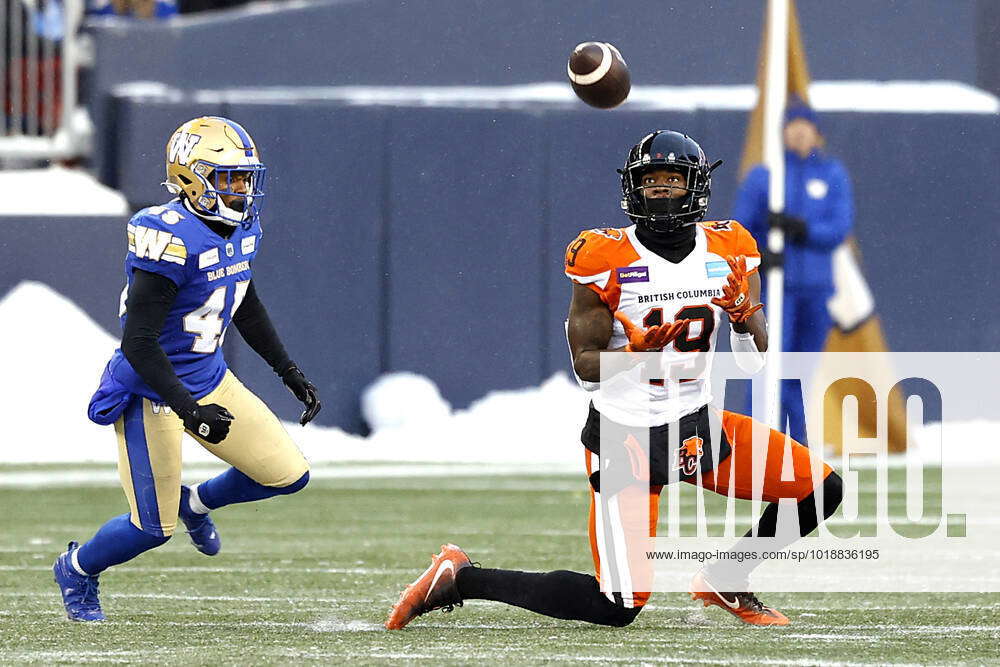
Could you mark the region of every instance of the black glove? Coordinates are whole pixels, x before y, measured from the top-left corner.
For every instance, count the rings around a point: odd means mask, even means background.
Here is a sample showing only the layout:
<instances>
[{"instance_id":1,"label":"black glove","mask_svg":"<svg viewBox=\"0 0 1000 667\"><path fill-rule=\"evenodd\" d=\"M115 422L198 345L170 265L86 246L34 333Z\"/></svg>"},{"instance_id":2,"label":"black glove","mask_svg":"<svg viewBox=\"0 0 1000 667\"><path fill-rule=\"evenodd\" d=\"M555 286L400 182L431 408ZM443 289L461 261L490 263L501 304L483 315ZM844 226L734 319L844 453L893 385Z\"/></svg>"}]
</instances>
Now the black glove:
<instances>
[{"instance_id":1,"label":"black glove","mask_svg":"<svg viewBox=\"0 0 1000 667\"><path fill-rule=\"evenodd\" d=\"M218 444L226 438L230 429L230 423L234 420L234 416L225 408L216 404L200 405L183 417L183 422L186 429L212 444Z\"/></svg>"},{"instance_id":2,"label":"black glove","mask_svg":"<svg viewBox=\"0 0 1000 667\"><path fill-rule=\"evenodd\" d=\"M781 229L789 239L794 242L802 242L806 240L808 235L808 226L805 220L800 218L782 213L772 213L769 214L768 221L770 227L774 228Z\"/></svg>"},{"instance_id":3,"label":"black glove","mask_svg":"<svg viewBox=\"0 0 1000 667\"><path fill-rule=\"evenodd\" d=\"M316 387L306 379L304 375L296 365L293 364L281 374L281 378L286 386L297 399L305 405L305 409L300 417L300 424L304 426L316 416L322 407L318 397Z\"/></svg>"}]
</instances>

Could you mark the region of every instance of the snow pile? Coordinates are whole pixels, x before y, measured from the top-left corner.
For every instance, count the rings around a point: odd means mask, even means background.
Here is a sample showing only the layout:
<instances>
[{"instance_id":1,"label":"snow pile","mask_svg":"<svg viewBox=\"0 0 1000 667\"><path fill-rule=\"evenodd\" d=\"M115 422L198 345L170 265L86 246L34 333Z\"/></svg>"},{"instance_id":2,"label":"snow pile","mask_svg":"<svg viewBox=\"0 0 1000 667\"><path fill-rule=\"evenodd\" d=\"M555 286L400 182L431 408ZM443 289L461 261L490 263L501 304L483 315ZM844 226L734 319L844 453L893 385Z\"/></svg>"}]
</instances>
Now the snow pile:
<instances>
[{"instance_id":1,"label":"snow pile","mask_svg":"<svg viewBox=\"0 0 1000 667\"><path fill-rule=\"evenodd\" d=\"M85 171L56 166L43 169L11 170L0 170L0 192L21 194L16 197L11 196L0 198L0 215L13 216L124 216L129 214L127 200L119 192L103 185Z\"/></svg>"},{"instance_id":2,"label":"snow pile","mask_svg":"<svg viewBox=\"0 0 1000 667\"><path fill-rule=\"evenodd\" d=\"M365 393L364 409L375 433L366 439L335 428L286 424L286 428L313 463L345 461L421 461L577 465L579 461L579 433L588 397L562 373L536 388L491 393L467 409L453 412L431 380L414 374L400 373L379 378ZM41 283L24 281L0 300L0 347L12 351L0 382L0 418L6 426L0 440L0 463L117 462L117 442L112 428L95 425L86 418L86 405L97 386L103 368L118 343L74 303ZM184 459L188 464L218 461L191 439L185 438ZM71 332L73 346L66 346L66 332Z\"/></svg>"},{"instance_id":3,"label":"snow pile","mask_svg":"<svg viewBox=\"0 0 1000 667\"><path fill-rule=\"evenodd\" d=\"M313 463L354 462L442 462L486 465L499 469L516 465L547 472L556 469L577 470L583 465L579 437L589 396L564 374L556 374L538 387L492 392L464 410L452 410L430 379L410 373L392 373L377 380L365 391L361 405L374 433L365 439L334 428L286 423L285 427ZM116 462L117 444L111 427L96 426L86 418L86 405L117 342L73 303L41 283L23 282L0 301L0 349L11 350L0 385L0 417L5 427L0 440L0 463ZM959 465L1000 461L1000 422L972 421L930 425L913 433L911 456L937 462L943 450L945 459ZM217 463L216 459L190 439L185 438L184 459L186 463ZM72 332L73 346L65 345L65 332Z\"/></svg>"},{"instance_id":4,"label":"snow pile","mask_svg":"<svg viewBox=\"0 0 1000 667\"><path fill-rule=\"evenodd\" d=\"M361 460L414 461L450 461L492 463L516 463L550 465L582 465L579 436L589 399L564 373L555 375L538 387L515 390L491 392L468 408L452 413L438 412L436 416L389 425L375 424L377 428L358 450ZM419 378L432 387L436 396L437 390L429 379ZM350 461L353 457L347 453L337 457ZM307 453L316 455L310 447Z\"/></svg>"},{"instance_id":5,"label":"snow pile","mask_svg":"<svg viewBox=\"0 0 1000 667\"><path fill-rule=\"evenodd\" d=\"M426 377L410 372L398 372L387 374L379 378L361 394L361 409L363 418L373 432L388 429L400 429L412 424L417 424L429 421L434 422L448 417L451 413L451 405L443 399L436 385Z\"/></svg>"},{"instance_id":6,"label":"snow pile","mask_svg":"<svg viewBox=\"0 0 1000 667\"><path fill-rule=\"evenodd\" d=\"M0 442L0 462L8 463L62 461L116 461L117 446L113 430L93 424L86 417L87 402L96 388L104 367L118 343L73 302L40 283L24 281L0 300L0 349L7 351L0 388L0 420L5 426Z\"/></svg>"}]
</instances>

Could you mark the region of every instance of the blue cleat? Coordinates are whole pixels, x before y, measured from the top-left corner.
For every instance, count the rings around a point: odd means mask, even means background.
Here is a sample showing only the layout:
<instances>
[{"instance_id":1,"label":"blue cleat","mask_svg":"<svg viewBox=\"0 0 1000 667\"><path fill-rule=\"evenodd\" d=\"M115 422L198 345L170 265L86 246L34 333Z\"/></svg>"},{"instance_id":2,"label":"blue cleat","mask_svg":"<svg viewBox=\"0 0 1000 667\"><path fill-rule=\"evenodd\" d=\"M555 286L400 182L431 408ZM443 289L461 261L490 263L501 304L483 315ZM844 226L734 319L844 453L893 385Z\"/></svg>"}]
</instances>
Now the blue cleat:
<instances>
[{"instance_id":1,"label":"blue cleat","mask_svg":"<svg viewBox=\"0 0 1000 667\"><path fill-rule=\"evenodd\" d=\"M198 551L209 556L215 556L221 549L221 540L213 522L209 515L197 513L191 510L189 502L191 491L189 486L182 486L179 511L179 517L185 526L193 544Z\"/></svg>"},{"instance_id":2,"label":"blue cleat","mask_svg":"<svg viewBox=\"0 0 1000 667\"><path fill-rule=\"evenodd\" d=\"M78 542L70 542L66 551L57 558L53 566L54 580L59 586L68 618L73 621L100 621L107 620L101 609L98 595L99 591L98 575L81 575L73 567L71 560L73 552L79 547Z\"/></svg>"}]
</instances>

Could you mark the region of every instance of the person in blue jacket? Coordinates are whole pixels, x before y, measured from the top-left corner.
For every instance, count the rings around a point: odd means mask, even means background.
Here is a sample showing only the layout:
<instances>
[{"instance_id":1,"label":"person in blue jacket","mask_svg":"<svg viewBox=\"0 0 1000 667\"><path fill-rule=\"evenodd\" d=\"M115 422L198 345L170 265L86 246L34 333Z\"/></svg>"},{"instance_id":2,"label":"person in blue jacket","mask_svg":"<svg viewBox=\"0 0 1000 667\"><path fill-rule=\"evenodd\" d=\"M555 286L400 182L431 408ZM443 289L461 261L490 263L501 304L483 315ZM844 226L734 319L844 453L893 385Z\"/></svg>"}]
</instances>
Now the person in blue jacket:
<instances>
[{"instance_id":1,"label":"person in blue jacket","mask_svg":"<svg viewBox=\"0 0 1000 667\"><path fill-rule=\"evenodd\" d=\"M817 352L822 350L832 325L827 303L833 292L832 253L851 233L854 213L852 187L846 170L841 162L823 150L825 144L815 110L797 99L786 110L783 134L785 149L785 207L783 213L770 213L768 205L769 173L765 166L757 165L747 175L739 190L732 216L751 232L762 251L762 294L767 295L766 279L767 269L776 261L784 264L784 296L782 350L788 352ZM783 389L783 412L789 426L789 434L798 442L807 442L801 392ZM785 236L785 249L780 257L767 252L767 235L771 226L783 229Z\"/></svg>"}]
</instances>

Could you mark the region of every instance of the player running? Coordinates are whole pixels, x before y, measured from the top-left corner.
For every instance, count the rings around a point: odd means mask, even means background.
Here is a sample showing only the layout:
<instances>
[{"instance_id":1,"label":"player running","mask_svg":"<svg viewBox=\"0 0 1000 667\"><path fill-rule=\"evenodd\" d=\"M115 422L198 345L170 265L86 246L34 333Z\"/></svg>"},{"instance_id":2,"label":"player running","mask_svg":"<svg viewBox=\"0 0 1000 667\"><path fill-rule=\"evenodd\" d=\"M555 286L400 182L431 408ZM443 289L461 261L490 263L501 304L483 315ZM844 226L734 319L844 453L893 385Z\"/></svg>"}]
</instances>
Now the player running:
<instances>
[{"instance_id":1,"label":"player running","mask_svg":"<svg viewBox=\"0 0 1000 667\"><path fill-rule=\"evenodd\" d=\"M199 117L184 124L171 136L166 149L166 187L176 198L165 204L140 210L127 225L128 251L124 266L127 283L121 298L122 343L106 367L88 410L92 422L115 425L119 449L119 475L131 511L108 520L82 547L73 541L55 562L54 573L69 619L77 621L105 620L98 596L98 576L105 570L167 542L180 517L197 551L210 556L218 553L222 543L208 511L232 504L294 493L307 486L309 466L274 414L228 370L221 347L231 321L252 349L266 361L305 408L299 423L306 425L321 410L317 392L287 354L254 287L251 265L260 247L262 233L259 220L265 170L253 140L239 124L221 117ZM191 487L181 486L181 444L184 431L232 467L216 477Z\"/></svg>"},{"instance_id":2,"label":"player running","mask_svg":"<svg viewBox=\"0 0 1000 667\"><path fill-rule=\"evenodd\" d=\"M745 553L750 536L774 537L773 548L780 549L816 528L819 523L809 449L791 442L793 481L781 481L785 436L745 416L712 408L707 371L695 379L668 387L660 383L635 384L639 396L596 392L581 436L592 494L588 528L597 577L568 571L534 573L476 567L456 544L444 545L427 570L402 593L385 624L388 629L401 629L418 615L475 598L500 601L552 617L615 626L631 624L649 598L648 588L633 588L634 582L650 581L637 571L647 536L655 536L659 498L663 485L677 479L743 499L752 499L753 430L766 445L762 498L769 503L754 529L731 549ZM698 143L684 134L660 130L646 136L630 150L621 174L622 207L634 224L620 229L596 229L583 232L567 248L564 271L574 284L567 329L575 372L582 384L599 383L601 351L662 352L671 363L700 353L707 369L715 347L718 324L724 312L730 318L732 347L738 363L750 373L761 369L767 344L766 322L760 303L759 253L751 235L736 221L701 222L708 207L712 172L722 161L710 165ZM736 570L723 559L698 571L691 586L692 598L725 609L745 622L757 625L787 625L788 617L762 604L749 589L749 573L760 561L745 561ZM604 443L630 445L629 430L648 429L649 460L648 484L633 485L650 511L629 513L617 490L601 487L601 416L616 434L605 434ZM822 464L822 516L829 517L841 502L841 477ZM778 498L797 499L798 526L778 527ZM633 542L622 536L639 534L644 538ZM607 577L604 593L598 578ZM712 433L721 434L717 443L711 442Z\"/></svg>"}]
</instances>

